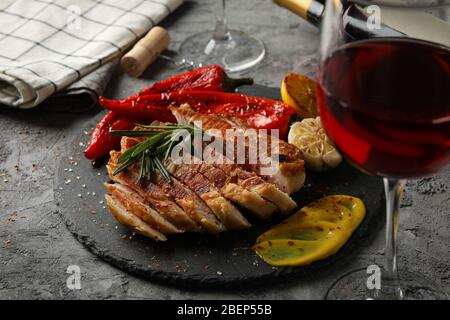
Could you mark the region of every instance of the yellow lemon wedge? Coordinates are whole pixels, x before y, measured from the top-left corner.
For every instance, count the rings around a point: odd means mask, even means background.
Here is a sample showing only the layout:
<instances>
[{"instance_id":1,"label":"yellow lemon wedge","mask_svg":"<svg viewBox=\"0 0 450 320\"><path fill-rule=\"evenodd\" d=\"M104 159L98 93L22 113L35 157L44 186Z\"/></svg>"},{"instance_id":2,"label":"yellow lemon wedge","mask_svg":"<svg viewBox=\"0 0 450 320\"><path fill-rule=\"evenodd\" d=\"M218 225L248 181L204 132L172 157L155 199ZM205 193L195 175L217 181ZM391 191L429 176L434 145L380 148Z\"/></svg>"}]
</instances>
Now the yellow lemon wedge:
<instances>
[{"instance_id":1,"label":"yellow lemon wedge","mask_svg":"<svg viewBox=\"0 0 450 320\"><path fill-rule=\"evenodd\" d=\"M275 266L303 266L318 260L324 259L338 251L347 241L365 217L365 206L361 199L345 195L334 195L319 199L309 204L280 224L267 231L258 238L253 248L259 257L269 264Z\"/></svg>"},{"instance_id":2,"label":"yellow lemon wedge","mask_svg":"<svg viewBox=\"0 0 450 320\"><path fill-rule=\"evenodd\" d=\"M313 80L303 75L292 73L287 73L283 79L280 87L282 100L294 109L299 117L302 118L316 117L318 114L316 103L316 82Z\"/></svg>"}]
</instances>

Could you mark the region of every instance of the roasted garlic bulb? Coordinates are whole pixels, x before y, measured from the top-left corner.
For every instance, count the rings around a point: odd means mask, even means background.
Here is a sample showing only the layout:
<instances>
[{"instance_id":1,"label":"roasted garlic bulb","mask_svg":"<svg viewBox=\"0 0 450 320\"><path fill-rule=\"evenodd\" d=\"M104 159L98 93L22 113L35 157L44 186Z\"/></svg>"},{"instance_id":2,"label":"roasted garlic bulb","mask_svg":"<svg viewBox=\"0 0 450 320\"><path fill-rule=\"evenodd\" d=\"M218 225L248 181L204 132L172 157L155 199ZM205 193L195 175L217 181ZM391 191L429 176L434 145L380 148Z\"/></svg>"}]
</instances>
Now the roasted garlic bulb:
<instances>
[{"instance_id":1,"label":"roasted garlic bulb","mask_svg":"<svg viewBox=\"0 0 450 320\"><path fill-rule=\"evenodd\" d=\"M314 171L323 171L331 169L341 164L342 158L326 134L321 122L320 117L314 118L306 118L299 122L294 123L291 127L288 137L288 142L298 147L302 151L305 162L307 168Z\"/></svg>"}]
</instances>

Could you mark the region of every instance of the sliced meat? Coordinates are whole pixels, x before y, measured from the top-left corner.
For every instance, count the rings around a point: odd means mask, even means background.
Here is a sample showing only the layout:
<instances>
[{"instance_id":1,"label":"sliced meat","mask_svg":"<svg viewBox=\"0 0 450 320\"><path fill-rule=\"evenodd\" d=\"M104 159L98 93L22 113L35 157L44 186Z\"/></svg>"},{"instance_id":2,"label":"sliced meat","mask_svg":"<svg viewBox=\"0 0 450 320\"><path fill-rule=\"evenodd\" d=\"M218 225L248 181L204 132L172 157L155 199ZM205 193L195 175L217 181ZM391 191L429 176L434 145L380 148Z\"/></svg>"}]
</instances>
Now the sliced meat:
<instances>
[{"instance_id":1,"label":"sliced meat","mask_svg":"<svg viewBox=\"0 0 450 320\"><path fill-rule=\"evenodd\" d=\"M158 171L153 171L152 181L163 190L166 194L170 195L181 208L185 211L188 216L203 228L206 232L214 234L219 233L226 230L224 225L219 221L209 207L205 204L203 200L197 196L194 192L173 177L171 182L166 181Z\"/></svg>"},{"instance_id":2,"label":"sliced meat","mask_svg":"<svg viewBox=\"0 0 450 320\"><path fill-rule=\"evenodd\" d=\"M121 223L129 227L137 233L142 235L153 239L157 241L166 241L167 239L165 235L151 227L141 219L132 213L126 210L126 209L118 200L114 198L110 195L105 195L106 204L112 216L113 216Z\"/></svg>"},{"instance_id":3,"label":"sliced meat","mask_svg":"<svg viewBox=\"0 0 450 320\"><path fill-rule=\"evenodd\" d=\"M285 193L276 188L273 184L268 183L255 174L243 170L239 165L233 164L215 164L203 163L202 166L186 164L183 166L176 166L185 173L182 175L189 177L183 180L178 177L182 182L186 184L192 189L191 183L195 180L195 175L200 171L204 178L200 176L196 179L198 185L194 187L201 190L205 188L211 189L211 183L215 184L217 179L221 180L219 191L226 197L241 207L247 209L263 219L268 218L277 208L282 212L288 212L296 207L296 203ZM143 140L139 138L127 138L122 140L123 148L126 149ZM236 121L236 123L245 126L239 119L229 118L225 118L229 121ZM166 123L155 121L151 125L168 125ZM215 155L222 158L222 163L226 163L223 155ZM213 207L212 211L218 214ZM238 220L242 222L242 218Z\"/></svg>"},{"instance_id":4,"label":"sliced meat","mask_svg":"<svg viewBox=\"0 0 450 320\"><path fill-rule=\"evenodd\" d=\"M165 164L170 173L186 185L198 195L208 206L225 226L229 230L237 230L247 228L251 226L247 220L233 204L221 195L220 191L204 176L195 169L195 165L186 164L178 165L173 163L169 158Z\"/></svg>"},{"instance_id":5,"label":"sliced meat","mask_svg":"<svg viewBox=\"0 0 450 320\"><path fill-rule=\"evenodd\" d=\"M222 195L219 189L215 186L213 182L199 172L197 166L193 164L175 164L170 157L166 161L165 165L171 174L172 175L194 192L201 198L228 230L237 230L250 227L251 225L236 207ZM142 141L142 138L132 138L126 137L121 140L122 149L125 150ZM155 121L151 125L168 125L166 123Z\"/></svg>"},{"instance_id":6,"label":"sliced meat","mask_svg":"<svg viewBox=\"0 0 450 320\"><path fill-rule=\"evenodd\" d=\"M199 225L207 232L212 234L219 233L226 230L224 224L219 221L211 210L201 198L193 191L187 187L173 176L170 182L165 179L156 169L151 176L151 182L160 188L165 194L170 196L184 211L187 215ZM121 143L123 150L127 149L137 143L140 139L123 137ZM136 165L129 167L126 171L132 171L137 172Z\"/></svg>"},{"instance_id":7,"label":"sliced meat","mask_svg":"<svg viewBox=\"0 0 450 320\"><path fill-rule=\"evenodd\" d=\"M282 191L291 194L299 190L303 185L305 179L304 164L300 150L294 146L282 140L267 135L260 130L256 130L257 134L257 145L244 138L246 162L242 165L245 169L256 173L269 182L273 183ZM241 130L245 133L249 128L243 124L241 128L236 128L239 122L213 115L207 115L195 112L187 105L183 105L179 107L171 106L170 109L180 124L193 124L196 122L201 124L203 130L217 130L221 133L220 138L230 142L235 145L239 142L234 135L227 134L227 130ZM275 164L275 170L269 173L265 172L265 166L270 162L268 158L271 154L270 145L276 142L278 143L278 156L279 162ZM262 141L266 141L268 145L267 154L263 155L258 152L258 145L262 145ZM257 157L257 163L252 163L249 159L250 155Z\"/></svg>"},{"instance_id":8,"label":"sliced meat","mask_svg":"<svg viewBox=\"0 0 450 320\"><path fill-rule=\"evenodd\" d=\"M138 174L136 170L126 170L114 176L111 174L118 168L117 161L121 153L113 150L110 154L110 159L107 165L107 169L110 177L114 182L122 184L129 187L134 190L154 209L163 217L179 229L184 231L197 232L201 232L202 228L192 219L186 214L180 206L176 204L173 198L167 194L159 187L154 184L147 181L137 183L138 179Z\"/></svg>"},{"instance_id":9,"label":"sliced meat","mask_svg":"<svg viewBox=\"0 0 450 320\"><path fill-rule=\"evenodd\" d=\"M243 170L239 165L217 165L217 167L224 171L229 178L244 189L254 192L264 199L269 201L275 205L281 212L287 213L294 209L297 205L295 201L287 194L278 189L275 185L267 182L254 173Z\"/></svg>"},{"instance_id":10,"label":"sliced meat","mask_svg":"<svg viewBox=\"0 0 450 320\"><path fill-rule=\"evenodd\" d=\"M231 180L231 177L227 176L226 172L215 166L207 164L197 165L197 170L202 174L217 187L224 196L243 208L248 210L262 219L267 219L276 211L276 207L271 203L265 200L255 192L245 189Z\"/></svg>"},{"instance_id":11,"label":"sliced meat","mask_svg":"<svg viewBox=\"0 0 450 320\"><path fill-rule=\"evenodd\" d=\"M127 186L117 183L113 184L105 183L105 187L114 199L118 200L127 211L132 212L150 226L164 234L170 234L183 232L163 217L155 210L145 203L145 200L136 192Z\"/></svg>"}]
</instances>

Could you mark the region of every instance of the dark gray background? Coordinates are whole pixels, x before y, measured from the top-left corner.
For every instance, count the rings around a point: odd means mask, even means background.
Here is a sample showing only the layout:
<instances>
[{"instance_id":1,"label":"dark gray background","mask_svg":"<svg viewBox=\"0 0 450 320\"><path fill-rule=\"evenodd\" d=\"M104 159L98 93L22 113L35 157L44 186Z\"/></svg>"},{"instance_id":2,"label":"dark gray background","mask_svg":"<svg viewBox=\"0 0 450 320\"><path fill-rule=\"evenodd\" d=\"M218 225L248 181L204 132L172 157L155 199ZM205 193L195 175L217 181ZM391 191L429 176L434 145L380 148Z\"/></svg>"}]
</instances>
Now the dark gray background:
<instances>
[{"instance_id":1,"label":"dark gray background","mask_svg":"<svg viewBox=\"0 0 450 320\"><path fill-rule=\"evenodd\" d=\"M0 299L28 298L69 299L81 298L86 299L151 298L155 299L202 298L223 299L227 298L248 299L320 299L334 279L349 270L375 263L382 264L383 244L384 240L382 233L364 253L349 257L313 277L256 290L240 290L191 291L158 285L132 277L108 265L90 253L71 236L60 219L54 197L55 174L60 160L73 138L93 114L69 114L45 112L40 110L24 111L0 110ZM450 283L450 214L450 194L448 190L450 172L449 168L437 176L408 183L400 219L399 266L415 272L421 272L441 283L448 291ZM268 52L266 59L256 68L247 73L259 84L278 86L284 73L292 71L313 75L315 65L315 58L318 42L318 31L289 12L274 5L268 0L251 0L247 1L227 0L229 24L260 38L265 42ZM212 28L214 1L210 0L187 1L180 9L162 24L169 29L173 38L172 49L176 49L182 39L195 32ZM160 62L148 69L143 80L132 79L118 71L109 85L105 94L109 97L124 97L152 82L175 72L171 65ZM80 266L82 273L82 290L71 291L66 288L67 267L74 264Z\"/></svg>"}]
</instances>

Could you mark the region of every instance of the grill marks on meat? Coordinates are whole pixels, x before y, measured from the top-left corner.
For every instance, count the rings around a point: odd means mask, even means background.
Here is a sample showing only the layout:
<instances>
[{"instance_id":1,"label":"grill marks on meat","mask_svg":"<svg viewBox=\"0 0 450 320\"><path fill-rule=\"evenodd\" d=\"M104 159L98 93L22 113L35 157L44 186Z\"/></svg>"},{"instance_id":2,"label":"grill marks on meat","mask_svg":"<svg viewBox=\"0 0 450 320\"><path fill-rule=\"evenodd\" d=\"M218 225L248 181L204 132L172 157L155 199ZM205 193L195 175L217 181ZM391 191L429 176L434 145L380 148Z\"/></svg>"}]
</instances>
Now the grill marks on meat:
<instances>
[{"instance_id":1,"label":"grill marks on meat","mask_svg":"<svg viewBox=\"0 0 450 320\"><path fill-rule=\"evenodd\" d=\"M214 184L226 198L232 201L241 207L246 209L257 216L263 219L266 219L271 216L274 211L276 211L276 207L271 203L265 200L256 193L251 190L246 189L236 183L238 181L233 181L232 177L228 176L225 171L220 168L223 166L218 166L207 164L196 165L196 169Z\"/></svg>"},{"instance_id":2,"label":"grill marks on meat","mask_svg":"<svg viewBox=\"0 0 450 320\"><path fill-rule=\"evenodd\" d=\"M232 230L250 226L243 216L236 210L240 217L236 217L242 221L238 228L234 225L226 226L231 218L226 216L227 214L226 209L233 210L232 205L225 203L226 199L220 199L219 194L213 199L213 193L207 194L208 182L206 179L201 180L201 176L197 176L195 183L192 179L194 176L194 172L188 177L188 170L170 166L166 169L172 169L172 182L168 182L160 175L158 171L154 171L152 182L162 189L162 191L171 196L178 205L195 221L205 230L209 233L218 233L226 230L227 227ZM123 137L121 143L123 152L142 140L142 138L135 138ZM152 125L162 125L162 123L153 122ZM208 204L215 205L212 207ZM226 218L223 222L222 218Z\"/></svg>"},{"instance_id":3,"label":"grill marks on meat","mask_svg":"<svg viewBox=\"0 0 450 320\"><path fill-rule=\"evenodd\" d=\"M112 196L107 194L105 197L106 203L108 207L111 214L121 223L128 226L137 233L142 235L153 239L157 241L163 241L167 240L166 236L160 232L156 230L151 227L141 219L134 214L129 211L116 199Z\"/></svg>"},{"instance_id":4,"label":"grill marks on meat","mask_svg":"<svg viewBox=\"0 0 450 320\"><path fill-rule=\"evenodd\" d=\"M242 214L230 201L226 199L221 191L216 185L215 182L217 175L211 179L201 173L199 165L191 164L184 164L180 165L176 164L169 158L165 163L166 167L174 178L176 178L197 194L201 198L228 230L237 230L247 228L251 226L247 220ZM122 140L122 148L126 150L142 140L141 138L132 138L124 137ZM213 165L205 164L203 166L205 170L216 170ZM164 125L164 123L154 121L151 125ZM266 203L261 199L260 206ZM225 181L226 177L221 179Z\"/></svg>"},{"instance_id":5,"label":"grill marks on meat","mask_svg":"<svg viewBox=\"0 0 450 320\"><path fill-rule=\"evenodd\" d=\"M156 186L160 194L164 195L166 200L171 200L177 204L187 216L199 226L206 232L214 234L219 233L226 230L224 225L219 221L211 210L199 196L194 192L175 178L172 177L172 182L167 182L158 171L155 171L152 178L151 183L147 184L154 190ZM128 172L132 171L134 173L135 179L128 179L127 184L132 188L139 188L144 182L138 180L137 174L138 170L134 165L130 170L126 170L123 172ZM136 143L135 139L131 139L124 137L122 143L123 146L130 147ZM113 165L111 163L112 156L109 165ZM117 178L113 177L111 178L114 180Z\"/></svg>"},{"instance_id":6,"label":"grill marks on meat","mask_svg":"<svg viewBox=\"0 0 450 320\"><path fill-rule=\"evenodd\" d=\"M256 194L260 197L268 201L276 207L279 211L286 213L292 210L296 207L295 201L287 194L279 190L275 185L268 183L254 173L246 171L237 165L232 164L230 165L217 165L217 167L224 171L225 175L229 177L230 180L236 181L236 184L243 188Z\"/></svg>"},{"instance_id":7,"label":"grill marks on meat","mask_svg":"<svg viewBox=\"0 0 450 320\"><path fill-rule=\"evenodd\" d=\"M110 179L119 184L127 186L136 191L145 201L149 205L159 213L164 218L183 231L197 232L201 232L202 228L192 219L184 211L174 200L171 196L165 193L159 186L147 181L140 183L135 183L138 179L138 171L132 168L124 171L114 176L112 174L117 168L117 161L121 154L120 152L112 151L107 167Z\"/></svg>"},{"instance_id":8,"label":"grill marks on meat","mask_svg":"<svg viewBox=\"0 0 450 320\"><path fill-rule=\"evenodd\" d=\"M191 190L172 176L172 182L170 183L165 180L160 174L155 171L153 175L153 180L166 194L170 195L181 208L185 211L188 216L203 228L206 232L214 234L219 233L226 230L225 226L219 221L209 207L204 202L201 198L200 198Z\"/></svg>"},{"instance_id":9,"label":"grill marks on meat","mask_svg":"<svg viewBox=\"0 0 450 320\"><path fill-rule=\"evenodd\" d=\"M198 195L211 209L217 217L225 226L229 230L237 230L247 228L251 226L247 220L233 204L225 198L222 195L215 185L210 182L205 176L195 170L195 165L177 165L169 160L166 162L167 168L172 175L184 183Z\"/></svg>"},{"instance_id":10,"label":"grill marks on meat","mask_svg":"<svg viewBox=\"0 0 450 320\"><path fill-rule=\"evenodd\" d=\"M120 203L123 208L130 212L132 212L151 227L156 230L162 233L167 234L181 233L183 231L164 218L155 210L147 204L145 202L144 198L140 196L137 192L126 186L118 183L114 184L105 183L105 186L111 196Z\"/></svg>"},{"instance_id":11,"label":"grill marks on meat","mask_svg":"<svg viewBox=\"0 0 450 320\"><path fill-rule=\"evenodd\" d=\"M123 137L121 143L121 152L112 151L107 167L110 177L115 183L104 183L107 190L106 202L111 214L120 222L128 226L136 232L159 241L167 240L165 235L186 232L205 232L214 234L227 230L240 230L251 226L238 208L243 208L263 219L270 217L275 211L288 212L295 208L296 204L288 194L300 188L304 179L303 161L298 149L280 140L280 163L274 176L264 177L260 175L262 159L258 159L258 163L253 165L195 163L191 164L176 164L170 158L164 163L172 177L172 182L166 181L156 169L150 180L144 179L138 181L139 164L133 165L115 176L111 175L118 167L117 160L123 152L143 139ZM241 130L248 130L247 125L233 118L224 118L212 115L195 114L187 105L176 108L171 108L179 123L192 124L196 121L201 121L203 130L218 129L222 131L238 127ZM249 142L245 141L246 153L258 151ZM154 125L163 125L155 122ZM238 141L232 141L235 145Z\"/></svg>"},{"instance_id":12,"label":"grill marks on meat","mask_svg":"<svg viewBox=\"0 0 450 320\"><path fill-rule=\"evenodd\" d=\"M269 182L274 184L282 191L291 194L299 190L303 185L305 178L304 163L301 152L298 148L284 141L272 136L268 136L259 130L256 130L258 143L266 140L268 146L267 155L261 155L257 146L245 139L245 152L246 160L242 167L247 170L254 172ZM236 137L227 135L227 129L236 130L236 129L245 131L250 129L237 120L209 114L207 115L195 112L186 104L179 107L169 107L179 124L188 124L201 123L203 130L219 130L222 138L236 145L238 141ZM271 175L263 174L262 167L269 163L267 157L271 156L270 145L276 141L278 144L278 153L279 163L275 163L275 170ZM258 159L256 164L251 163L248 159L249 155L257 155Z\"/></svg>"}]
</instances>

